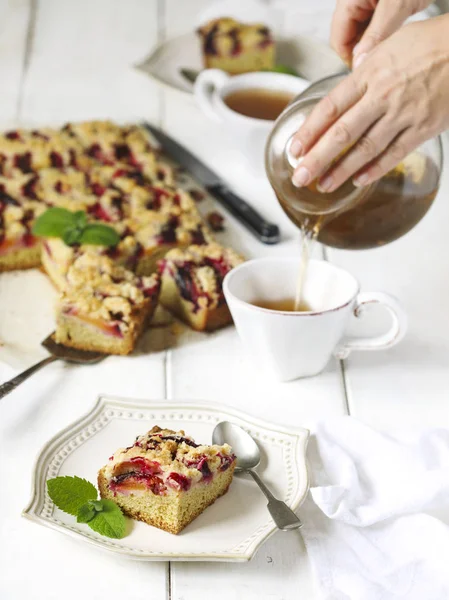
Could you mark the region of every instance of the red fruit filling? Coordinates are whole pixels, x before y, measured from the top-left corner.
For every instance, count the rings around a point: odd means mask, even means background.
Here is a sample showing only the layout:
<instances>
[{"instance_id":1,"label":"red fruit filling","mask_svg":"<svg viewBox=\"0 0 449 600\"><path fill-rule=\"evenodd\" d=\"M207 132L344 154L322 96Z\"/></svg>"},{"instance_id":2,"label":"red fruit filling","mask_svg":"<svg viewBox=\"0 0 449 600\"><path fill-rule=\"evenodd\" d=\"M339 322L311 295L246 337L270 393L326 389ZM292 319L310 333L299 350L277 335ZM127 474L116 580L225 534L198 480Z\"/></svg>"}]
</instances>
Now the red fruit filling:
<instances>
[{"instance_id":1,"label":"red fruit filling","mask_svg":"<svg viewBox=\"0 0 449 600\"><path fill-rule=\"evenodd\" d=\"M109 484L110 489L115 492L117 491L122 492L131 491L134 489L149 489L155 494L162 494L166 489L161 477L158 476L162 473L159 463L139 457L136 457L117 465L114 470L114 475Z\"/></svg>"},{"instance_id":2,"label":"red fruit filling","mask_svg":"<svg viewBox=\"0 0 449 600\"><path fill-rule=\"evenodd\" d=\"M18 131L10 131L5 134L5 137L10 140L17 140L21 139L19 134Z\"/></svg>"},{"instance_id":3,"label":"red fruit filling","mask_svg":"<svg viewBox=\"0 0 449 600\"><path fill-rule=\"evenodd\" d=\"M169 435L167 436L161 436L162 441L163 440L172 440L177 442L178 444L183 443L194 448L198 448L196 447L200 446L190 439L182 436Z\"/></svg>"},{"instance_id":4,"label":"red fruit filling","mask_svg":"<svg viewBox=\"0 0 449 600\"><path fill-rule=\"evenodd\" d=\"M162 199L171 195L165 190L160 188L154 187L149 188L153 195L152 199L147 202L146 208L150 210L156 210L161 209Z\"/></svg>"},{"instance_id":5,"label":"red fruit filling","mask_svg":"<svg viewBox=\"0 0 449 600\"><path fill-rule=\"evenodd\" d=\"M209 482L212 479L213 475L210 469L206 456L201 456L198 460L190 461L186 461L185 464L190 468L194 467L202 473L202 478L205 482Z\"/></svg>"},{"instance_id":6,"label":"red fruit filling","mask_svg":"<svg viewBox=\"0 0 449 600\"><path fill-rule=\"evenodd\" d=\"M101 196L103 195L105 191L105 187L104 187L97 183L93 183L91 187L93 192L96 196Z\"/></svg>"},{"instance_id":7,"label":"red fruit filling","mask_svg":"<svg viewBox=\"0 0 449 600\"><path fill-rule=\"evenodd\" d=\"M205 293L201 290L197 286L192 273L193 269L192 263L184 263L184 265L177 266L176 270L172 273L181 296L186 300L192 302L194 305L194 312L198 311L199 299L201 297L207 297Z\"/></svg>"},{"instance_id":8,"label":"red fruit filling","mask_svg":"<svg viewBox=\"0 0 449 600\"><path fill-rule=\"evenodd\" d=\"M27 197L31 199L37 199L36 194L36 190L35 190L37 182L38 182L38 176L34 176L36 177L31 178L27 183L22 186L22 194Z\"/></svg>"},{"instance_id":9,"label":"red fruit filling","mask_svg":"<svg viewBox=\"0 0 449 600\"><path fill-rule=\"evenodd\" d=\"M178 226L179 220L177 216L172 216L169 220L162 228L157 240L159 244L172 244L176 243L177 239L176 233L176 229Z\"/></svg>"},{"instance_id":10,"label":"red fruit filling","mask_svg":"<svg viewBox=\"0 0 449 600\"><path fill-rule=\"evenodd\" d=\"M64 165L63 157L60 153L52 151L50 155L51 166L55 168L62 168Z\"/></svg>"},{"instance_id":11,"label":"red fruit filling","mask_svg":"<svg viewBox=\"0 0 449 600\"><path fill-rule=\"evenodd\" d=\"M202 245L206 244L206 240L204 236L204 233L201 227L200 225L197 229L190 232L191 234L191 238L192 244L201 245Z\"/></svg>"},{"instance_id":12,"label":"red fruit filling","mask_svg":"<svg viewBox=\"0 0 449 600\"><path fill-rule=\"evenodd\" d=\"M166 481L168 485L176 490L181 491L189 491L191 484L191 480L185 476L181 474L175 472L171 472L168 477Z\"/></svg>"},{"instance_id":13,"label":"red fruit filling","mask_svg":"<svg viewBox=\"0 0 449 600\"><path fill-rule=\"evenodd\" d=\"M20 169L24 173L29 173L33 172L31 164L31 158L32 160L31 152L27 152L23 154L16 154L14 157L14 167Z\"/></svg>"},{"instance_id":14,"label":"red fruit filling","mask_svg":"<svg viewBox=\"0 0 449 600\"><path fill-rule=\"evenodd\" d=\"M216 454L220 459L221 463L219 469L219 471L226 471L233 463L235 459L235 455L227 456L223 455L220 453Z\"/></svg>"},{"instance_id":15,"label":"red fruit filling","mask_svg":"<svg viewBox=\"0 0 449 600\"><path fill-rule=\"evenodd\" d=\"M92 215L96 219L108 222L110 222L113 220L112 217L104 208L100 203L96 203L88 208L88 213Z\"/></svg>"},{"instance_id":16,"label":"red fruit filling","mask_svg":"<svg viewBox=\"0 0 449 600\"><path fill-rule=\"evenodd\" d=\"M20 204L18 201L8 194L1 189L0 192L0 210L4 209L4 207L8 205L13 206L20 206Z\"/></svg>"},{"instance_id":17,"label":"red fruit filling","mask_svg":"<svg viewBox=\"0 0 449 600\"><path fill-rule=\"evenodd\" d=\"M128 159L130 157L131 153L128 145L126 144L118 144L116 145L115 146L115 155L118 160Z\"/></svg>"}]
</instances>

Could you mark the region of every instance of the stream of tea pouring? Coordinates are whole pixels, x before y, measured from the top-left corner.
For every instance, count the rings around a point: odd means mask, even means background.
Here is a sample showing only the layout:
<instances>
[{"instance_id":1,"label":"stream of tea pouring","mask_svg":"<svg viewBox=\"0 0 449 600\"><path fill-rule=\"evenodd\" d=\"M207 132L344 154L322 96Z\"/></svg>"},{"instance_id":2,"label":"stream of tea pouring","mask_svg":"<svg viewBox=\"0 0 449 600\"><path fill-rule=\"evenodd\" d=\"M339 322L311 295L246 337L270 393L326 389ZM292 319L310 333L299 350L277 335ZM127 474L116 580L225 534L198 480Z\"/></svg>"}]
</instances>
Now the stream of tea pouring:
<instances>
[{"instance_id":1,"label":"stream of tea pouring","mask_svg":"<svg viewBox=\"0 0 449 600\"><path fill-rule=\"evenodd\" d=\"M302 312L310 310L304 299L304 289L309 261L314 244L322 226L348 204L345 198L335 199L332 194L321 193L315 180L304 189L295 188L297 192L296 210L300 210L307 213L307 217L297 222L291 213L295 212L290 206L290 212L285 209L293 221L300 227L301 237L301 251L299 269L293 311ZM290 149L293 137L292 135L285 146L285 155L288 166L288 176L291 180L293 172L303 159L295 158L291 153ZM300 199L303 194L305 199L309 191L315 196L315 204L308 199L302 203Z\"/></svg>"}]
</instances>

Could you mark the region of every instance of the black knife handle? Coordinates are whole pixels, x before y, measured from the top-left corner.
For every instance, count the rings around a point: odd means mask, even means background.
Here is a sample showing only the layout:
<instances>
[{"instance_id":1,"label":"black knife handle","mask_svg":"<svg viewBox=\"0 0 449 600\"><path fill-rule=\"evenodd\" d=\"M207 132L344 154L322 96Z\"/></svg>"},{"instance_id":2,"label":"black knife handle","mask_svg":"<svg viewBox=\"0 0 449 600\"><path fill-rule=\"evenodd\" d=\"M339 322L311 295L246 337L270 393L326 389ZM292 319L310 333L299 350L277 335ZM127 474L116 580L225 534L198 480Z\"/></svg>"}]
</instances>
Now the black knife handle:
<instances>
[{"instance_id":1,"label":"black knife handle","mask_svg":"<svg viewBox=\"0 0 449 600\"><path fill-rule=\"evenodd\" d=\"M224 207L246 227L262 242L266 244L277 244L280 240L280 234L278 226L268 222L252 207L246 202L223 185L218 184L207 188L210 194L214 196Z\"/></svg>"}]
</instances>

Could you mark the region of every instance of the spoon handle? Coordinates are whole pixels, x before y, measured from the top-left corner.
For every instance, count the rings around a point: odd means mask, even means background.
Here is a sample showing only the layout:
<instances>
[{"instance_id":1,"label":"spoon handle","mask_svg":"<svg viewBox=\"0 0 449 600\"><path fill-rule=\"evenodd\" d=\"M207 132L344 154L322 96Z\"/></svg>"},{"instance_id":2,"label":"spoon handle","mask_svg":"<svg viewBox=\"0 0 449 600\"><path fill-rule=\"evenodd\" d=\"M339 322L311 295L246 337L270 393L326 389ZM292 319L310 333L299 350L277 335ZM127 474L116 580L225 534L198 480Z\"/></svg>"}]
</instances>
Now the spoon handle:
<instances>
[{"instance_id":1,"label":"spoon handle","mask_svg":"<svg viewBox=\"0 0 449 600\"><path fill-rule=\"evenodd\" d=\"M12 379L0 385L0 399L1 399L11 392L19 385L27 379L34 373L48 364L59 359L55 356L51 355L16 376Z\"/></svg>"},{"instance_id":2,"label":"spoon handle","mask_svg":"<svg viewBox=\"0 0 449 600\"><path fill-rule=\"evenodd\" d=\"M253 478L269 501L267 507L277 527L282 530L290 530L298 528L302 526L302 523L295 513L282 501L277 499L266 486L255 471L248 469L247 472L250 473Z\"/></svg>"}]
</instances>

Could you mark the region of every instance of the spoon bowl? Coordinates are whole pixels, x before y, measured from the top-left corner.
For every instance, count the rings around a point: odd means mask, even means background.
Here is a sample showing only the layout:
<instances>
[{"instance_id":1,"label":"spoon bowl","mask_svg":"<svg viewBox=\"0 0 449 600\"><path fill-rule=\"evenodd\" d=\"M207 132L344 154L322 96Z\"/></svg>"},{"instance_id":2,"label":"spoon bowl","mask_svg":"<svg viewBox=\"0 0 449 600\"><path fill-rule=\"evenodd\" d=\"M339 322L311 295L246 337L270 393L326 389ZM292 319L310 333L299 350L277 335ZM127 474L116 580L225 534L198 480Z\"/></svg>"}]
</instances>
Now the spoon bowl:
<instances>
[{"instance_id":1,"label":"spoon bowl","mask_svg":"<svg viewBox=\"0 0 449 600\"><path fill-rule=\"evenodd\" d=\"M261 458L259 448L253 438L242 428L228 421L224 421L217 424L214 429L212 438L214 444L220 445L227 443L231 446L237 458L236 465L236 470L246 470L254 468L258 466Z\"/></svg>"}]
</instances>

